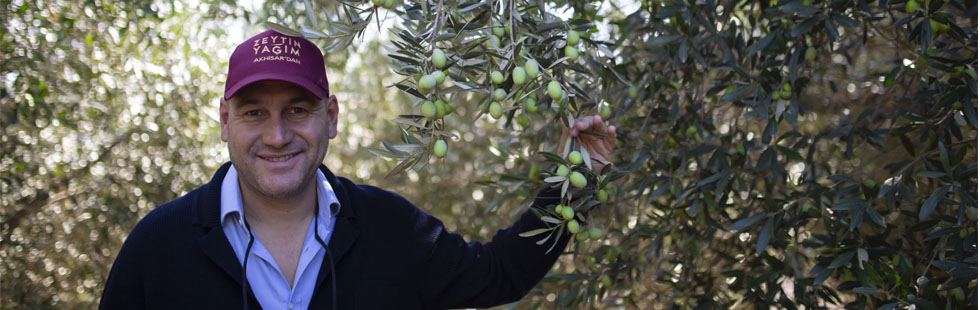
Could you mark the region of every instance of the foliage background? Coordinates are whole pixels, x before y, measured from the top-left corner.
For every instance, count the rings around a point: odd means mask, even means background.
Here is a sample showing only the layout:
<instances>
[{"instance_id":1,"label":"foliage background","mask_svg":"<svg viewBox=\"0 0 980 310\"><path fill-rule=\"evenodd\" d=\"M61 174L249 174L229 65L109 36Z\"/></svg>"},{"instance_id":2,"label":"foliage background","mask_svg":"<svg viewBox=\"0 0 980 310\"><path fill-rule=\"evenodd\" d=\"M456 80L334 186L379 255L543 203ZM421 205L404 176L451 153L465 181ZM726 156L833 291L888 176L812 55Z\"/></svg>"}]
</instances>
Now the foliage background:
<instances>
[{"instance_id":1,"label":"foliage background","mask_svg":"<svg viewBox=\"0 0 980 310\"><path fill-rule=\"evenodd\" d=\"M526 201L544 182L526 177L535 163L549 176L555 163L540 152L556 152L558 124L570 106L580 115L594 114L598 103L610 104L620 135L611 178L617 190L610 201L589 212L590 224L603 229L604 238L572 244L544 283L514 308L894 308L976 308L977 153L976 132L977 3L966 1L932 1L916 14L907 14L901 1L784 1L503 2L449 1L407 2L387 11L369 3L301 2L5 1L0 9L0 73L0 308L94 308L116 251L136 221L154 207L204 183L229 156L218 136L217 106L231 49L267 21L339 37L316 40L325 47L340 41L327 57L331 87L341 101L340 136L334 142L325 163L340 175L399 192L470 240L485 240L514 220ZM403 143L399 115L416 113L419 99L411 94L418 73L431 71L429 43L417 50L395 47L394 43L422 36L447 15L470 24L451 30L461 39L435 42L455 58L462 47L493 52L469 55L482 63L454 66L452 80L479 87L444 89L457 111L440 122L454 136L446 159L428 159L427 147L415 155L428 164L398 173L400 160L383 160L381 140ZM525 113L519 107L499 121L480 113L491 84L485 77L493 66L522 61L511 39L498 49L481 49L491 22L519 15L513 33L531 34L524 49L561 78L572 99L562 104L538 93L543 111L530 115L531 126L517 126L510 118ZM594 22L597 32L580 44L581 60L560 62L566 29L588 30ZM787 81L793 86L790 100L767 99ZM935 34L925 15L950 26L949 32ZM391 54L404 55L418 63L392 61ZM816 60L805 61L805 49L815 48ZM637 99L626 96L631 85L639 87ZM425 133L406 130L406 136L424 137ZM525 91L544 84L541 77ZM965 292L961 302L952 291Z\"/></svg>"}]
</instances>

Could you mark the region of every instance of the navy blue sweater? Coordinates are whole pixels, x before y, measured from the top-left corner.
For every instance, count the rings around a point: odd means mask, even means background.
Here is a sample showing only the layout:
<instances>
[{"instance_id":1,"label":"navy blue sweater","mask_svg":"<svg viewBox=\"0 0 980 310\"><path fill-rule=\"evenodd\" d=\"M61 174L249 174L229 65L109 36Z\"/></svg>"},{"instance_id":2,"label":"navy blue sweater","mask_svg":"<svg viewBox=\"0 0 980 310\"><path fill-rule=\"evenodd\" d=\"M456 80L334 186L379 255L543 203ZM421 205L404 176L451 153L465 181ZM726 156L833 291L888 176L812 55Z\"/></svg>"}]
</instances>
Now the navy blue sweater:
<instances>
[{"instance_id":1,"label":"navy blue sweater","mask_svg":"<svg viewBox=\"0 0 980 310\"><path fill-rule=\"evenodd\" d=\"M356 185L347 179L334 176L324 165L321 169L335 191L341 205L329 248L335 262L337 296L333 296L327 259L323 260L310 305L310 309L328 309L335 298L340 309L437 309L471 307L488 307L519 300L541 280L566 246L569 236L566 232L550 253L544 254L552 243L534 244L539 238L519 237L519 233L546 226L528 210L509 228L498 231L490 243L467 242L459 235L447 231L441 221L420 210L399 195L372 186ZM124 243L111 269L101 301L100 309L242 309L242 269L220 225L220 188L230 163L225 163L215 174L209 183L157 208L141 219ZM533 207L540 208L557 203L557 191L539 193ZM261 308L253 295L249 293L249 309Z\"/></svg>"}]
</instances>

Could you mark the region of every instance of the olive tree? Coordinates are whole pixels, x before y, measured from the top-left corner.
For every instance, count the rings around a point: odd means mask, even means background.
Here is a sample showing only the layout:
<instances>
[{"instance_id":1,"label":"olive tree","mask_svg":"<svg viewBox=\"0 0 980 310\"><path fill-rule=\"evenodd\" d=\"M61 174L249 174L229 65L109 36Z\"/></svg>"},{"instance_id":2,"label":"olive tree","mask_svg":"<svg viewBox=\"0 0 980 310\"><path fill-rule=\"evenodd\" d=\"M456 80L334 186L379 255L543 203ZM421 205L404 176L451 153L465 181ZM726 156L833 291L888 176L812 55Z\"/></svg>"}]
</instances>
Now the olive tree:
<instances>
[{"instance_id":1,"label":"olive tree","mask_svg":"<svg viewBox=\"0 0 980 310\"><path fill-rule=\"evenodd\" d=\"M367 31L388 32L393 40L384 50L398 79L390 84L409 96L394 123L400 127L371 152L398 163L390 172L438 173L464 158L484 166L488 175L477 183L493 196L482 208L489 213L522 212L535 192L548 187L561 188L562 204L538 214L552 228L523 233L547 247L555 235L571 231L577 237L558 267L520 307L754 307L958 308L976 306L976 219L977 191L976 102L977 28L974 3L939 1L642 1L384 1L312 3L291 8L294 23L270 27L320 40L329 49L345 49ZM619 129L616 156L604 171L593 171L589 154L572 141L558 141L561 126L584 115L600 115ZM463 136L475 135L490 146L474 154ZM382 29L380 20L397 16L400 25Z\"/></svg>"}]
</instances>

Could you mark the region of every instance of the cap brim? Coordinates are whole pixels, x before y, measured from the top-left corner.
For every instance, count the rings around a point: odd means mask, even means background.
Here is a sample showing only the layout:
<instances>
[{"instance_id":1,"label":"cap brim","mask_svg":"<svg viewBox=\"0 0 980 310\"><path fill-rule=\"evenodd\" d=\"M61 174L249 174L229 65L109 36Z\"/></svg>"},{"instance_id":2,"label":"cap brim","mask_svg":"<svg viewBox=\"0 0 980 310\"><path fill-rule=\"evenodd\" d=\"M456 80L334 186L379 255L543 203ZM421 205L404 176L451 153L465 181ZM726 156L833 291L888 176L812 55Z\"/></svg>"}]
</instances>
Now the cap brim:
<instances>
[{"instance_id":1,"label":"cap brim","mask_svg":"<svg viewBox=\"0 0 980 310\"><path fill-rule=\"evenodd\" d=\"M241 80L237 83L226 90L224 96L225 100L230 100L238 91L251 84L257 82L270 80L281 81L291 83L301 87L307 90L319 99L321 99L327 96L327 90L320 87L313 83L295 75L270 73L266 73L262 74L255 74Z\"/></svg>"}]
</instances>

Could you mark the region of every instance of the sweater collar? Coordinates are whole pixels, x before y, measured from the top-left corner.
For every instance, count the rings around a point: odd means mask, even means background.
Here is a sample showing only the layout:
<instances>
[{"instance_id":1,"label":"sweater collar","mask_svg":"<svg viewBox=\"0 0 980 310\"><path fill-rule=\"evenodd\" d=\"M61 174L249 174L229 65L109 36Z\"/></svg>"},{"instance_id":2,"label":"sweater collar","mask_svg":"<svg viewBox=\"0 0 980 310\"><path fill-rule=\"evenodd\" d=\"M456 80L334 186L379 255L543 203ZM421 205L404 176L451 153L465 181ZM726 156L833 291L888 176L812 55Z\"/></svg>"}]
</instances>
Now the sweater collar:
<instances>
[{"instance_id":1,"label":"sweater collar","mask_svg":"<svg viewBox=\"0 0 980 310\"><path fill-rule=\"evenodd\" d=\"M221 194L223 181L232 165L231 162L226 162L218 169L207 184L201 189L205 192L199 198L198 204L195 205L193 224L197 226L217 227L221 227ZM340 217L354 217L347 189L340 181L325 165L321 164L319 167L320 171L333 189L338 201L341 206L349 206L340 208L335 216Z\"/></svg>"}]
</instances>

